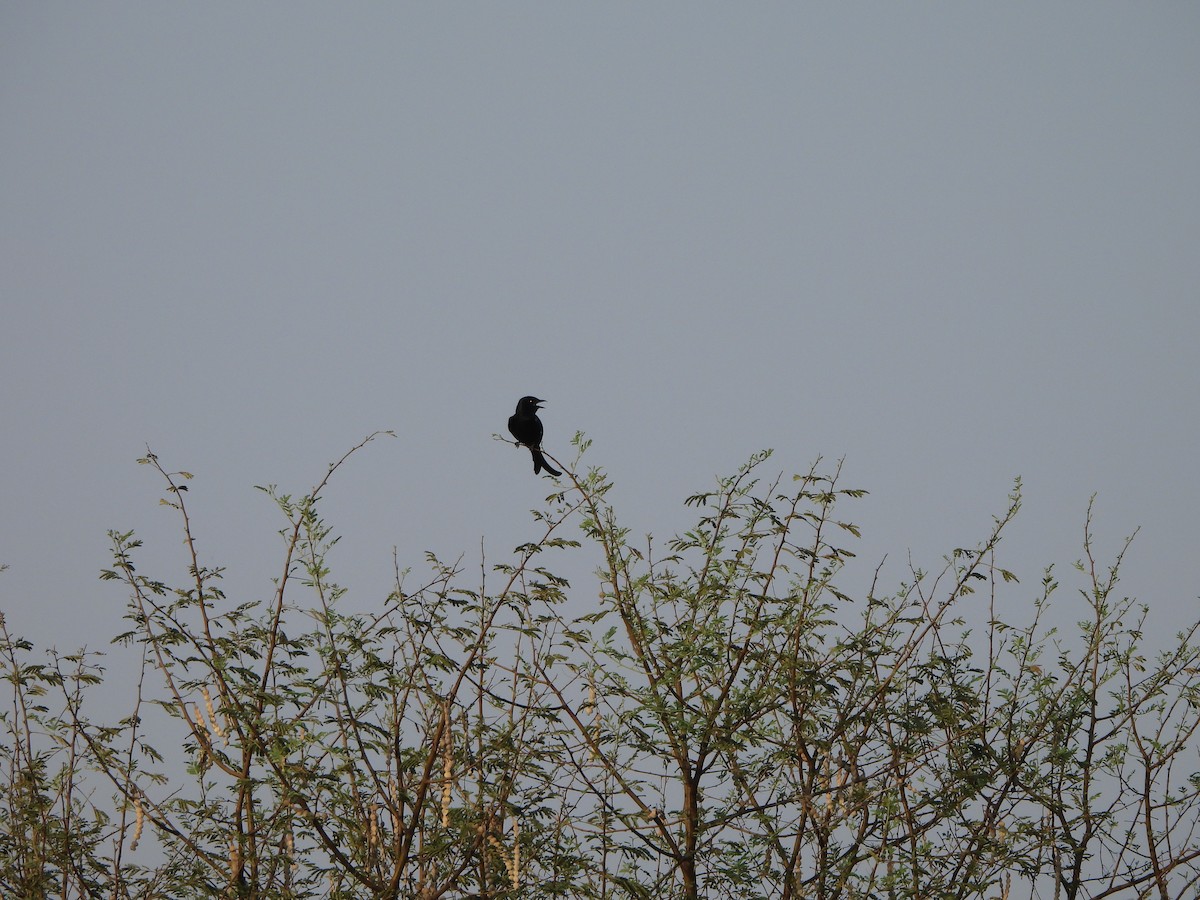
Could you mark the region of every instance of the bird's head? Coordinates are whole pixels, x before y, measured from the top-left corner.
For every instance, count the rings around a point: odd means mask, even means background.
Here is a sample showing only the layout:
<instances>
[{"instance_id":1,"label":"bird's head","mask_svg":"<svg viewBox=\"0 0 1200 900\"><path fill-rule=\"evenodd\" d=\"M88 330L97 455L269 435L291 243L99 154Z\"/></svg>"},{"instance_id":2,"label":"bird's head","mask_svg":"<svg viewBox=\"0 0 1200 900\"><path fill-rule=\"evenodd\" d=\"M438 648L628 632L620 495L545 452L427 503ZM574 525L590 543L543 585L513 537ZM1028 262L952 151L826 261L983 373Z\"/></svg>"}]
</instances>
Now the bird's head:
<instances>
[{"instance_id":1,"label":"bird's head","mask_svg":"<svg viewBox=\"0 0 1200 900\"><path fill-rule=\"evenodd\" d=\"M529 413L535 413L546 402L533 396L525 396L519 401L517 406L518 412Z\"/></svg>"}]
</instances>

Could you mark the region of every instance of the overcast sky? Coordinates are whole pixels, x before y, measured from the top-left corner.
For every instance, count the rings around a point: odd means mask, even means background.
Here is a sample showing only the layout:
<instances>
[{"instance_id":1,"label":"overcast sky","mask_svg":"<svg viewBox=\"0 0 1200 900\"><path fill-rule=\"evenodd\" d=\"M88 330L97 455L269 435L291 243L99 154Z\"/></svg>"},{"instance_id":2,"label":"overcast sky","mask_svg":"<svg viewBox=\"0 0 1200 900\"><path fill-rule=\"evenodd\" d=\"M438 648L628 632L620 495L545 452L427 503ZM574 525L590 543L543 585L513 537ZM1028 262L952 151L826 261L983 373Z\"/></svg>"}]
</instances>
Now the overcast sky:
<instances>
[{"instance_id":1,"label":"overcast sky","mask_svg":"<svg viewBox=\"0 0 1200 900\"><path fill-rule=\"evenodd\" d=\"M65 649L102 645L120 629L125 592L96 578L108 561L106 529L137 529L147 541L147 574L181 580L178 528L150 471L134 463L149 445L167 466L196 473L189 498L205 563L230 567L226 588L236 600L266 597L280 562L279 518L255 484L304 493L335 458L375 428L399 435L371 445L333 482L324 509L343 539L330 562L356 607L377 608L388 591L393 551L420 570L426 548L477 569L481 538L494 562L537 533L528 513L554 486L533 476L528 454L492 440L523 393L545 397L546 448L565 461L577 429L595 440L585 460L609 471L621 520L664 538L689 521L680 501L769 446L768 473L805 471L816 456L845 457L844 484L872 492L853 507L868 571L887 552L884 582L899 583L908 560L935 569L943 553L983 539L1018 475L1027 499L1000 561L1023 578L1012 602L1030 602L1044 564L1078 559L1087 500L1094 491L1101 554L1140 525L1124 581L1168 631L1197 612L1200 488L1195 474L1200 426L1200 5L1183 3L829 4L212 4L16 2L0 8L0 560L0 605L13 631Z\"/></svg>"}]
</instances>

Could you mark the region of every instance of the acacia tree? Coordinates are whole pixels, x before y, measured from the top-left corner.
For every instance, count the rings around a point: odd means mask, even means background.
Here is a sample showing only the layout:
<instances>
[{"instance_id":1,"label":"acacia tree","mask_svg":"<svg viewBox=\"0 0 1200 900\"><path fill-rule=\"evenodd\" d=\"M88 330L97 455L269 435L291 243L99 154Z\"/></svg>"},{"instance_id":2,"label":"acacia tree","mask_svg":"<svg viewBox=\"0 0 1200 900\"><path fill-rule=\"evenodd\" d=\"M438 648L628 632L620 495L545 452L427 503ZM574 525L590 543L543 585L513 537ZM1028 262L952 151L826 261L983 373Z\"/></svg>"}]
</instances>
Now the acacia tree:
<instances>
[{"instance_id":1,"label":"acacia tree","mask_svg":"<svg viewBox=\"0 0 1200 900\"><path fill-rule=\"evenodd\" d=\"M1060 634L1042 624L1059 588L1053 569L1044 573L1029 622L1008 622L998 611L1027 590L997 562L999 541L1020 507L1019 487L983 542L951 553L943 570L858 596L840 587L859 529L840 511L864 492L840 486L840 466L816 466L791 480L763 477L766 452L687 503L697 511L695 527L664 544L633 542L606 499L611 484L602 470L574 467L535 518L532 538L472 582L460 567L428 557L428 579L416 587L397 564L395 586L375 615L349 614L326 557L336 537L318 512L329 481L360 443L302 498L265 489L286 520L280 571L266 599L235 602L225 595L223 571L199 558L188 512L187 473L168 471L152 453L140 461L156 472L179 519L190 562L177 585L139 572L140 541L131 533L112 533L114 564L103 575L127 588L129 628L117 639L141 652L142 676L127 717L113 726L91 721L87 699L104 677L99 660L82 653L35 662L28 641L0 634L12 701L1 717L0 890L12 897L304 897L859 898L1193 896L1200 877L1197 624L1190 624L1152 659L1141 650L1146 610L1115 592L1123 551L1107 569L1093 558L1090 513L1078 578L1088 614L1075 634ZM598 596L577 616L576 589L551 570L559 556L598 549Z\"/></svg>"}]
</instances>

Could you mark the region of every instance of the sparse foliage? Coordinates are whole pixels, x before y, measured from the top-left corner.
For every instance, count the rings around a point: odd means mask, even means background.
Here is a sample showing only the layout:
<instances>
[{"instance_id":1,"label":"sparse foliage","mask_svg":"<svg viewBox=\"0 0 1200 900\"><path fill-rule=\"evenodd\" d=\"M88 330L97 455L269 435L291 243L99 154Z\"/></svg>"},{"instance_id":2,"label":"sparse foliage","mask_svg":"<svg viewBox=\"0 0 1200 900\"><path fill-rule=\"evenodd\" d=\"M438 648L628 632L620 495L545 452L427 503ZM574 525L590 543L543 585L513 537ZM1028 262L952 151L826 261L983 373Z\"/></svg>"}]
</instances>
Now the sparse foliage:
<instances>
[{"instance_id":1,"label":"sparse foliage","mask_svg":"<svg viewBox=\"0 0 1200 900\"><path fill-rule=\"evenodd\" d=\"M126 717L112 726L91 720L88 698L105 680L99 656L44 655L0 625L0 656L11 697L0 717L0 894L16 897L409 898L1006 898L1195 897L1200 879L1200 651L1193 622L1156 654L1144 649L1146 610L1116 592L1123 552L1107 567L1093 556L1090 512L1077 580L1086 615L1069 635L1043 624L1060 587L1049 569L1034 595L997 561L999 541L1020 507L1020 484L982 542L951 553L940 573L910 572L904 583L859 594L840 588L859 530L843 510L864 492L841 486L840 466L817 465L791 480L763 476L768 452L691 498L696 524L669 542L635 541L606 500L611 483L601 470L567 467L567 485L534 514L535 534L500 565L482 560L478 578L430 556L422 585L397 564L394 588L374 615L350 614L327 559L336 537L318 510L330 479L368 437L301 498L264 488L285 519L280 571L267 598L234 602L223 592L223 570L200 559L187 507L189 478L146 455L181 526L189 564L182 580L158 580L139 571L140 539L112 532L113 565L102 574L128 592L127 628L116 640L141 655L141 675ZM598 588L577 589L552 570L556 560L590 549L599 553ZM1000 608L1031 608L1030 621L1012 621Z\"/></svg>"}]
</instances>

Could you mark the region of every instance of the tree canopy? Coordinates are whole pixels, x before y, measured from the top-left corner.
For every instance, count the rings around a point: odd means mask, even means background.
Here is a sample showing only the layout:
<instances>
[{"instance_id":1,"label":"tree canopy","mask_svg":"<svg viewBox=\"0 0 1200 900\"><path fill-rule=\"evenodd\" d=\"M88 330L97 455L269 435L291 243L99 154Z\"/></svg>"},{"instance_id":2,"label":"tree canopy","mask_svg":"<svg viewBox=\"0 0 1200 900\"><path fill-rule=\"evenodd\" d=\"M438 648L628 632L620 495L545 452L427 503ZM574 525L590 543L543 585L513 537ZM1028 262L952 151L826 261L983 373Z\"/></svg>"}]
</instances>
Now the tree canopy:
<instances>
[{"instance_id":1,"label":"tree canopy","mask_svg":"<svg viewBox=\"0 0 1200 900\"><path fill-rule=\"evenodd\" d=\"M366 441L351 450L303 497L266 489L284 519L279 576L261 599L232 602L223 590L223 571L198 553L185 491L190 475L145 456L178 516L189 564L173 578L143 573L136 534L111 532L113 564L101 574L130 596L120 643L140 654L142 678L120 722L94 722L88 700L104 683L99 657L39 651L3 627L0 653L12 696L0 719L0 887L6 897L415 898L1070 898L1195 896L1200 877L1200 653L1191 621L1160 651L1143 648L1147 609L1116 590L1123 552L1107 562L1093 557L1090 509L1081 560L1066 576L1087 611L1069 634L1045 623L1061 589L1054 569L1029 586L1000 564L998 545L1021 505L1020 482L988 535L948 552L944 569L858 592L842 588L859 531L848 510L864 492L841 484L841 465L822 461L790 478L770 472L766 451L687 501L694 524L671 540L634 540L606 499L612 484L603 469L582 465L588 441L577 435L578 458L534 518L535 536L477 576L429 555L422 584L397 567L395 586L373 615L348 612L326 555L337 536L320 512L331 478ZM555 570L569 554L598 558L594 583L572 584Z\"/></svg>"}]
</instances>

